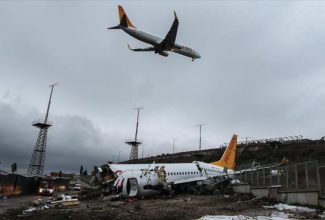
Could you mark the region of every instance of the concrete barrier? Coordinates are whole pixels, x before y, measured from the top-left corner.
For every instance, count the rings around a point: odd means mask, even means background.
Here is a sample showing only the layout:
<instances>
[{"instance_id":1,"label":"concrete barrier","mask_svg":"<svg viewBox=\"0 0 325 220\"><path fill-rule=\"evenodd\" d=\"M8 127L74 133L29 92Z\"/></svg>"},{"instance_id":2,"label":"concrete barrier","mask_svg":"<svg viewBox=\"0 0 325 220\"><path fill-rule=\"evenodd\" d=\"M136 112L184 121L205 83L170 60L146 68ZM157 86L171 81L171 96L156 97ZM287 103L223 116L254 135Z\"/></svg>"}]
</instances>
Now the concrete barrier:
<instances>
[{"instance_id":1,"label":"concrete barrier","mask_svg":"<svg viewBox=\"0 0 325 220\"><path fill-rule=\"evenodd\" d=\"M254 196L259 197L266 197L275 199L284 203L291 204L311 205L316 206L321 206L325 208L325 198L319 198L319 192L317 191L313 191L303 192L299 191L293 192L284 192L279 191L281 187L280 185L272 186L268 188L254 188L252 187L248 184L240 184L236 185L233 185L233 191L237 193L248 193L246 194L252 193Z\"/></svg>"},{"instance_id":2,"label":"concrete barrier","mask_svg":"<svg viewBox=\"0 0 325 220\"><path fill-rule=\"evenodd\" d=\"M313 191L315 192L279 192L277 200L290 204L294 204L311 205L318 206L319 204L318 191Z\"/></svg>"},{"instance_id":3,"label":"concrete barrier","mask_svg":"<svg viewBox=\"0 0 325 220\"><path fill-rule=\"evenodd\" d=\"M255 196L259 198L266 197L270 196L269 195L269 189L267 188L251 188L251 193Z\"/></svg>"},{"instance_id":4,"label":"concrete barrier","mask_svg":"<svg viewBox=\"0 0 325 220\"><path fill-rule=\"evenodd\" d=\"M269 189L269 198L276 199L278 199L279 190L281 187L281 185L274 185L276 186L271 186Z\"/></svg>"},{"instance_id":5,"label":"concrete barrier","mask_svg":"<svg viewBox=\"0 0 325 220\"><path fill-rule=\"evenodd\" d=\"M251 192L251 186L248 184L241 184L239 185L233 185L232 188L233 186L233 191L237 193L243 193L250 194Z\"/></svg>"},{"instance_id":6,"label":"concrete barrier","mask_svg":"<svg viewBox=\"0 0 325 220\"><path fill-rule=\"evenodd\" d=\"M325 198L319 198L319 206L322 206L320 207L325 208Z\"/></svg>"}]
</instances>

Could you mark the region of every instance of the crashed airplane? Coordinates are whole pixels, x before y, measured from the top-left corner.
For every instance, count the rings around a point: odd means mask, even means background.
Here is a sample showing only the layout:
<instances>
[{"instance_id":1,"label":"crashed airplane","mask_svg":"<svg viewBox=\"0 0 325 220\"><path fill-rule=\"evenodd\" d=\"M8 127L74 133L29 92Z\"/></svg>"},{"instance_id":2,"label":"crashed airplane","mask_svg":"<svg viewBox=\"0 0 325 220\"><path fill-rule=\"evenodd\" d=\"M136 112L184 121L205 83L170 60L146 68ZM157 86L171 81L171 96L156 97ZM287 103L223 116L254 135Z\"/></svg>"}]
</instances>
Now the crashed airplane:
<instances>
[{"instance_id":1,"label":"crashed airplane","mask_svg":"<svg viewBox=\"0 0 325 220\"><path fill-rule=\"evenodd\" d=\"M156 195L164 192L169 193L176 191L183 191L206 185L212 189L216 189L222 185L229 183L234 174L236 150L237 146L237 135L234 134L229 144L225 150L220 160L210 163L195 161L191 163L169 163L135 164L108 164L107 170L103 172L102 168L99 168L98 176L102 176L103 182L106 182L109 189L110 194L115 194L124 198L133 197L147 197ZM82 178L81 176L81 183L83 183Z\"/></svg>"}]
</instances>

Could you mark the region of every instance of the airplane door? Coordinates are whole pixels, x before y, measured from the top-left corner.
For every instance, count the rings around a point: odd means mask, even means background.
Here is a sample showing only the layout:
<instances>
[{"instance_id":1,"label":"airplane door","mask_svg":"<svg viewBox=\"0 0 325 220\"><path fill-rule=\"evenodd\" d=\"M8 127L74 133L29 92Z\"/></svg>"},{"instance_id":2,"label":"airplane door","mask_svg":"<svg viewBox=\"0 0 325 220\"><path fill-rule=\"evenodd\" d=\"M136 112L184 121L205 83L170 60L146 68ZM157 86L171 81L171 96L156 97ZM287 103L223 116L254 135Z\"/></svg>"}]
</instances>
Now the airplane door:
<instances>
[{"instance_id":1,"label":"airplane door","mask_svg":"<svg viewBox=\"0 0 325 220\"><path fill-rule=\"evenodd\" d=\"M127 182L127 194L131 197L133 197L137 195L138 191L138 183L136 178L129 178Z\"/></svg>"}]
</instances>

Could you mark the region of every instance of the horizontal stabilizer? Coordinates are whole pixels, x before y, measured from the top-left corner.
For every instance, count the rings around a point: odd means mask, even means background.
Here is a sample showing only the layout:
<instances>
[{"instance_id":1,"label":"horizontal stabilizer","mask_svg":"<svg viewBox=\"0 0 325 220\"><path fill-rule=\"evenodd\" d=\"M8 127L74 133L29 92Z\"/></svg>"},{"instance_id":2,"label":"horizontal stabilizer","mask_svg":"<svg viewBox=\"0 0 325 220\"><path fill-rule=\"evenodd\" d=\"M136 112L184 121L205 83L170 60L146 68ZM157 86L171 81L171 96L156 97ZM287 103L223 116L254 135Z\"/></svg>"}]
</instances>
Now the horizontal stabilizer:
<instances>
[{"instance_id":1,"label":"horizontal stabilizer","mask_svg":"<svg viewBox=\"0 0 325 220\"><path fill-rule=\"evenodd\" d=\"M120 29L122 28L118 25L119 26L115 26L107 28L108 29Z\"/></svg>"},{"instance_id":2,"label":"horizontal stabilizer","mask_svg":"<svg viewBox=\"0 0 325 220\"><path fill-rule=\"evenodd\" d=\"M129 50L135 51L138 52L153 51L155 51L155 48L154 47L142 48L134 48L136 49L131 48L129 44L128 45Z\"/></svg>"}]
</instances>

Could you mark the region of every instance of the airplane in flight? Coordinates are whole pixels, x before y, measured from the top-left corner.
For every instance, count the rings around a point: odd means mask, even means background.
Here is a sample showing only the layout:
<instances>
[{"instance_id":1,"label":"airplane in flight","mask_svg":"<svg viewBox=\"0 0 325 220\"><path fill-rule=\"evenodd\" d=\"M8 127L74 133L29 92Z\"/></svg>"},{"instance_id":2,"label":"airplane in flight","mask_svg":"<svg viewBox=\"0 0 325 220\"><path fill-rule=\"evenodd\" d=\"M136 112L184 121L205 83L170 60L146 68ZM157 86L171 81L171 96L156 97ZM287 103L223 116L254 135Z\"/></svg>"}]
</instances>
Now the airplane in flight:
<instances>
[{"instance_id":1,"label":"airplane in flight","mask_svg":"<svg viewBox=\"0 0 325 220\"><path fill-rule=\"evenodd\" d=\"M129 49L136 52L146 52L151 51L159 54L166 57L170 54L168 54L169 51L173 52L192 58L192 61L201 57L198 52L191 48L175 42L179 23L176 13L174 12L175 19L169 31L164 39L145 32L140 30L135 27L126 14L122 6L118 5L118 10L119 14L120 24L116 26L107 29L120 29L124 31L133 37L141 41L152 45L152 47L143 48L139 48L133 49L128 45Z\"/></svg>"},{"instance_id":2,"label":"airplane in flight","mask_svg":"<svg viewBox=\"0 0 325 220\"><path fill-rule=\"evenodd\" d=\"M114 182L114 186L119 194L124 198L133 197L146 197L156 195L167 189L172 190L174 189L185 188L189 186L201 185L206 181L216 185L222 183L227 180L229 180L234 177L235 160L237 144L237 135L234 134L229 144L225 150L220 160L210 163L195 161L191 163L170 163L136 164L109 164L109 168L117 177Z\"/></svg>"}]
</instances>

